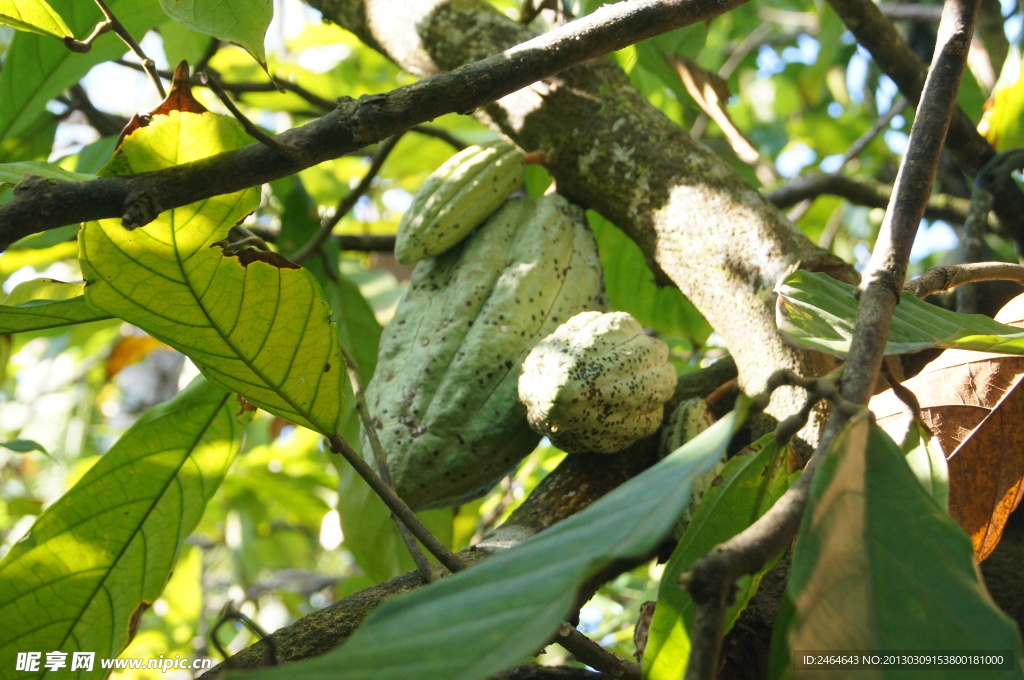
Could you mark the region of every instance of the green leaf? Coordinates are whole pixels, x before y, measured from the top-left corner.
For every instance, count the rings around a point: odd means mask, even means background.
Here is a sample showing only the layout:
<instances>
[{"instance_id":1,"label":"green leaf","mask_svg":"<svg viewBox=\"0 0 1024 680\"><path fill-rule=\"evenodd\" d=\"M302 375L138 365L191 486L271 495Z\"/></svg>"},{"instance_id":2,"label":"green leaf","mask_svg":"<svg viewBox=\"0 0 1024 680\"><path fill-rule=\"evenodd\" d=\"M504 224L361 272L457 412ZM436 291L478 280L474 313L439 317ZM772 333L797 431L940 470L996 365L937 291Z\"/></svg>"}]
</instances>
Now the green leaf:
<instances>
[{"instance_id":1,"label":"green leaf","mask_svg":"<svg viewBox=\"0 0 1024 680\"><path fill-rule=\"evenodd\" d=\"M6 24L18 29L58 38L73 37L72 33L60 15L44 0L0 0L0 24Z\"/></svg>"},{"instance_id":2,"label":"green leaf","mask_svg":"<svg viewBox=\"0 0 1024 680\"><path fill-rule=\"evenodd\" d=\"M797 345L840 356L849 351L857 309L854 286L840 282L824 274L798 270L785 277L776 288L778 294L777 313L779 328ZM966 315L938 308L904 291L894 313L885 352L889 354L905 353L933 347L952 348L1013 354L1024 354L1024 333L1021 329L999 323L986 316L976 314Z\"/></svg>"},{"instance_id":3,"label":"green leaf","mask_svg":"<svg viewBox=\"0 0 1024 680\"><path fill-rule=\"evenodd\" d=\"M84 181L94 179L95 175L74 172L67 170L56 164L38 161L19 162L0 164L0 184L14 185L24 180L27 175L37 175L45 178L72 181Z\"/></svg>"},{"instance_id":4,"label":"green leaf","mask_svg":"<svg viewBox=\"0 0 1024 680\"><path fill-rule=\"evenodd\" d=\"M625 483L578 514L504 552L498 553L480 564L413 593L386 602L368 618L340 648L321 657L253 674L254 679L287 678L291 680L334 678L342 667L346 680L370 679L377 680L473 680L485 678L529 656L547 641L573 606L577 589L602 568L616 560L644 556L659 544L687 505L693 480L719 462L734 432L745 419L749 403L745 398L736 410L657 465Z\"/></svg>"},{"instance_id":5,"label":"green leaf","mask_svg":"<svg viewBox=\"0 0 1024 680\"><path fill-rule=\"evenodd\" d=\"M37 451L49 456L45 448L37 442L30 440L17 439L4 442L0 442L0 446L19 453L27 453Z\"/></svg>"},{"instance_id":6,"label":"green leaf","mask_svg":"<svg viewBox=\"0 0 1024 680\"><path fill-rule=\"evenodd\" d=\"M0 306L0 334L34 331L111 318L109 314L105 314L89 306L84 297L84 284L66 283L49 279L37 279L24 282L15 287Z\"/></svg>"},{"instance_id":7,"label":"green leaf","mask_svg":"<svg viewBox=\"0 0 1024 680\"><path fill-rule=\"evenodd\" d=\"M119 57L129 49L113 32L96 38L91 50L87 54L72 53L59 41L32 33L17 33L6 56L0 76L0 158L25 158L13 155L7 144L38 121L51 116L45 113L45 105L63 90L79 81L94 65ZM151 28L167 18L158 6L149 0L108 0L107 4L129 32L139 39ZM77 0L51 0L50 4L65 20L75 35L87 35L104 16L94 3Z\"/></svg>"},{"instance_id":8,"label":"green leaf","mask_svg":"<svg viewBox=\"0 0 1024 680\"><path fill-rule=\"evenodd\" d=\"M592 211L588 211L587 216L598 243L609 301L613 309L629 312L643 325L662 333L678 334L688 338L696 345L704 344L712 329L688 299L675 286L657 286L653 273L647 265L640 247L611 223Z\"/></svg>"},{"instance_id":9,"label":"green leaf","mask_svg":"<svg viewBox=\"0 0 1024 680\"><path fill-rule=\"evenodd\" d=\"M86 223L79 237L83 273L89 282L85 295L90 305L133 323L191 358L207 378L242 395L252 403L276 415L328 435L337 433L344 415L345 370L330 309L312 274L274 253L244 252L230 256L219 242L233 225L258 205L258 187L210 199L162 213L153 223L131 232L114 220ZM110 165L121 173L150 171L198 159L246 144L250 140L234 119L209 113L197 114L176 111L167 116L154 116L153 121L126 138Z\"/></svg>"},{"instance_id":10,"label":"green leaf","mask_svg":"<svg viewBox=\"0 0 1024 680\"><path fill-rule=\"evenodd\" d=\"M8 623L0 631L0 666L13 670L17 652L34 650L89 651L100 657L114 657L127 645L132 620L142 606L156 601L174 565L181 543L195 526L240 446L240 427L233 413L239 410L237 401L200 378L175 398L150 410L100 459L71 490L41 514L28 534L0 562L0 619ZM102 677L107 673L97 666L91 677Z\"/></svg>"},{"instance_id":11,"label":"green leaf","mask_svg":"<svg viewBox=\"0 0 1024 680\"><path fill-rule=\"evenodd\" d=\"M907 464L924 489L942 509L948 509L949 501L949 475L947 459L941 447L921 421L914 419L906 436L899 447L906 457Z\"/></svg>"},{"instance_id":12,"label":"green leaf","mask_svg":"<svg viewBox=\"0 0 1024 680\"><path fill-rule=\"evenodd\" d=\"M979 578L970 538L926 493L910 471L899 449L865 412L849 423L823 459L812 483L810 504L804 517L793 556L788 588L797 609L789 631L790 646L796 659L804 652L855 650L971 650L975 653L998 651L1013 655L1015 665L1011 670L987 670L985 677L1020 678L1021 642L1015 624L995 606ZM917 667L895 666L876 670L872 678L918 678L922 671ZM929 678L966 678L963 668L932 666L927 673ZM849 669L817 669L816 677L849 677Z\"/></svg>"},{"instance_id":13,"label":"green leaf","mask_svg":"<svg viewBox=\"0 0 1024 680\"><path fill-rule=\"evenodd\" d=\"M264 38L273 16L273 0L224 0L220 2L206 2L202 0L160 0L160 5L169 16L190 29L242 46L266 69L266 56L264 46Z\"/></svg>"},{"instance_id":14,"label":"green leaf","mask_svg":"<svg viewBox=\"0 0 1024 680\"><path fill-rule=\"evenodd\" d=\"M771 433L751 445L752 453L731 458L721 472L722 482L709 489L663 572L655 611L643 660L644 677L650 680L675 680L682 677L690 652L690 631L693 621L694 603L688 592L679 587L677 578L712 548L742 531L765 512L797 477L786 472L784 461L779 465L781 452ZM737 595L725 618L727 632L756 591L762 577L774 564L774 559L755 574L739 579Z\"/></svg>"},{"instance_id":15,"label":"green leaf","mask_svg":"<svg viewBox=\"0 0 1024 680\"><path fill-rule=\"evenodd\" d=\"M361 568L375 582L381 582L411 570L415 566L386 506L350 465L339 465L340 478L338 507L345 545ZM371 378L376 364L381 328L358 288L339 268L339 249L336 240L328 239L318 255L311 257L306 264L323 289L337 322L341 342L358 364L363 385ZM316 207L299 178L275 186L282 201L281 230L277 243L286 256L299 249L317 233L321 222L316 216ZM453 530L453 512L449 509L418 513L419 517L438 538L450 546ZM358 449L360 428L357 414L353 409L343 423L343 436Z\"/></svg>"}]
</instances>

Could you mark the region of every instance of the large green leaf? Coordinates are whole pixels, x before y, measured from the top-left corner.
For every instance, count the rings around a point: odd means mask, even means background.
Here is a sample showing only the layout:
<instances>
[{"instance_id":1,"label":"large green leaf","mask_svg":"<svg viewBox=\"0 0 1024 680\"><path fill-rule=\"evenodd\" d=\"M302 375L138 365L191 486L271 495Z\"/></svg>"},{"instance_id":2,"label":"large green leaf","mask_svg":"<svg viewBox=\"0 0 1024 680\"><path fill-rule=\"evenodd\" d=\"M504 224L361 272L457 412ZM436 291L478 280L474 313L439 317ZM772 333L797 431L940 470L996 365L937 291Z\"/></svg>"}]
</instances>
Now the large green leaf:
<instances>
[{"instance_id":1,"label":"large green leaf","mask_svg":"<svg viewBox=\"0 0 1024 680\"><path fill-rule=\"evenodd\" d=\"M174 565L181 544L195 526L240 446L239 404L234 398L200 378L175 398L150 410L101 458L70 491L41 514L26 537L12 547L0 563L0 643L0 667L13 671L17 652L34 651L95 652L98 657L115 657L127 644L133 617L158 597ZM97 663L93 673L70 674L66 669L52 675L63 677L102 677L106 674ZM43 669L38 673L20 675L25 678L42 678L47 672Z\"/></svg>"},{"instance_id":2,"label":"large green leaf","mask_svg":"<svg viewBox=\"0 0 1024 680\"><path fill-rule=\"evenodd\" d=\"M849 351L857 310L854 286L840 282L824 274L798 270L785 277L777 286L778 298L777 313L779 327L792 341L805 347L842 356ZM942 309L904 292L894 313L885 352L891 355L935 347L1019 354L1024 354L1024 333L1021 329L999 323L986 316L976 314L966 315Z\"/></svg>"},{"instance_id":3,"label":"large green leaf","mask_svg":"<svg viewBox=\"0 0 1024 680\"><path fill-rule=\"evenodd\" d=\"M66 283L49 279L37 279L24 282L15 287L0 306L0 334L40 330L110 318L110 316L90 307L86 302L84 296L84 284Z\"/></svg>"},{"instance_id":4,"label":"large green leaf","mask_svg":"<svg viewBox=\"0 0 1024 680\"><path fill-rule=\"evenodd\" d=\"M171 18L196 31L210 35L222 40L235 43L246 49L261 65L266 66L266 56L264 46L264 37L273 16L273 0L223 0L219 2L209 2L201 0L160 0L160 5Z\"/></svg>"},{"instance_id":5,"label":"large green leaf","mask_svg":"<svg viewBox=\"0 0 1024 680\"><path fill-rule=\"evenodd\" d=\"M620 230L602 217L591 211L587 216L598 242L608 298L613 308L631 313L642 324L663 333L684 336L696 345L704 344L710 334L710 326L687 298L675 286L658 286L640 248Z\"/></svg>"},{"instance_id":6,"label":"large green leaf","mask_svg":"<svg viewBox=\"0 0 1024 680\"><path fill-rule=\"evenodd\" d=\"M676 680L683 675L690 652L690 631L693 621L694 603L688 592L678 586L678 577L714 546L736 535L764 513L797 477L786 472L784 458L780 461L780 449L771 433L752 445L752 453L732 458L721 472L722 483L710 488L665 568L659 589L657 606L651 624L643 661L645 678L652 680ZM771 561L755 574L742 577L737 584L737 595L727 614L726 631L730 628L756 591L763 575L775 564Z\"/></svg>"},{"instance_id":7,"label":"large green leaf","mask_svg":"<svg viewBox=\"0 0 1024 680\"><path fill-rule=\"evenodd\" d=\"M116 219L86 223L79 236L83 273L87 280L86 297L90 305L126 320L189 356L208 378L274 414L328 435L338 432L343 417L345 373L331 310L311 273L275 254L246 251L232 256L221 241L232 226L258 205L259 188L216 197L165 212L145 227L129 232ZM146 172L198 159L245 144L249 139L235 119L209 114L177 112L155 116L150 124L127 137L109 167L119 174Z\"/></svg>"},{"instance_id":8,"label":"large green leaf","mask_svg":"<svg viewBox=\"0 0 1024 680\"><path fill-rule=\"evenodd\" d=\"M969 650L973 653L1001 652L1011 657L1013 666L1002 670L987 669L984 678L1021 678L1022 646L1015 624L996 607L979 579L970 538L930 496L912 474L899 448L865 413L852 421L835 441L812 482L810 502L795 546L788 587L796 608L788 636L795 659L806 653L866 650L870 652L928 650ZM896 665L874 669L873 678L920 678L921 666ZM928 665L927 678L968 678L964 667ZM838 665L816 669L815 677L849 678L850 669Z\"/></svg>"},{"instance_id":9,"label":"large green leaf","mask_svg":"<svg viewBox=\"0 0 1024 680\"><path fill-rule=\"evenodd\" d=\"M738 409L654 467L622 485L575 516L478 565L408 595L388 601L372 614L339 649L315 659L255 673L253 678L301 680L336 678L340 668L347 680L367 679L380 680L473 680L485 678L532 654L546 642L571 610L578 588L597 572L614 561L647 555L664 537L687 505L693 480L717 463L748 410L746 399Z\"/></svg>"},{"instance_id":10,"label":"large green leaf","mask_svg":"<svg viewBox=\"0 0 1024 680\"><path fill-rule=\"evenodd\" d=\"M44 117L46 104L63 90L77 82L95 65L119 57L129 49L113 32L103 35L96 39L91 50L85 54L71 52L61 42L47 36L18 32L7 53L0 76L0 149L4 152L0 159L9 158L19 160L24 157L8 156L8 142ZM107 4L130 33L140 40L146 31L167 18L159 7L149 0L108 0ZM51 0L51 5L65 20L75 36L87 35L103 17L95 3L78 0Z\"/></svg>"},{"instance_id":11,"label":"large green leaf","mask_svg":"<svg viewBox=\"0 0 1024 680\"><path fill-rule=\"evenodd\" d=\"M0 0L0 23L9 25L24 31L29 31L58 38L73 37L72 32L58 13L44 0Z\"/></svg>"}]
</instances>

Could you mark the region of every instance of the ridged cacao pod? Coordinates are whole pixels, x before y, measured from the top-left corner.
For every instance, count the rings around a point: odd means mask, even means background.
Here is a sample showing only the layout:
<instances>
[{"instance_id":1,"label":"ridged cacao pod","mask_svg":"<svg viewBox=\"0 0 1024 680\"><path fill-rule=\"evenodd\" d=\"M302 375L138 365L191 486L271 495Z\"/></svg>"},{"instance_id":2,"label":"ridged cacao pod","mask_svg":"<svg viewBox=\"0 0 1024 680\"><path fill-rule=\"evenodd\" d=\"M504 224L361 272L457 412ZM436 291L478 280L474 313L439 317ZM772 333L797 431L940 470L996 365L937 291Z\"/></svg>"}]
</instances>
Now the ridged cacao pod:
<instances>
[{"instance_id":1,"label":"ridged cacao pod","mask_svg":"<svg viewBox=\"0 0 1024 680\"><path fill-rule=\"evenodd\" d=\"M614 453L655 432L663 419L663 405L674 393L677 373L668 361L668 347L661 340L645 335L643 328L631 315L623 312L608 313L586 312L575 316L537 344L525 361L519 381L519 396L527 408L528 421L535 431L546 436L558 447L568 452Z\"/></svg>"},{"instance_id":2,"label":"ridged cacao pod","mask_svg":"<svg viewBox=\"0 0 1024 680\"><path fill-rule=\"evenodd\" d=\"M431 174L417 193L399 224L394 255L401 263L410 264L446 251L464 238L500 207L524 183L524 159L520 152L505 142L495 142L485 145L471 146L456 154Z\"/></svg>"},{"instance_id":3,"label":"ridged cacao pod","mask_svg":"<svg viewBox=\"0 0 1024 680\"><path fill-rule=\"evenodd\" d=\"M603 284L595 241L580 210L558 195L510 200L467 240L443 254L418 263L409 288L382 336L377 369L365 395L399 495L415 510L456 505L480 497L537 445L539 438L526 424L524 408L515 397L520 365L532 346L564 321L582 310L605 307Z\"/></svg>"}]
</instances>

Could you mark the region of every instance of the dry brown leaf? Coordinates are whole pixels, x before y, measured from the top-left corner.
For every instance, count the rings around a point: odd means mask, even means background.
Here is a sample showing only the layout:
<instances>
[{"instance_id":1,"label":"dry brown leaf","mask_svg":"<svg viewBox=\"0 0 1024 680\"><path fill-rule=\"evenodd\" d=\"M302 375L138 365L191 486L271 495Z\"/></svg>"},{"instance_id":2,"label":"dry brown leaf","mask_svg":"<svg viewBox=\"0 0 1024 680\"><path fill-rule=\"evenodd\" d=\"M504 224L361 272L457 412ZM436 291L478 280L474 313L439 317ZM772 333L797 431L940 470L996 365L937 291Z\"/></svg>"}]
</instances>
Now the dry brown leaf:
<instances>
[{"instance_id":1,"label":"dry brown leaf","mask_svg":"<svg viewBox=\"0 0 1024 680\"><path fill-rule=\"evenodd\" d=\"M1024 375L1024 357L956 350L947 350L917 375L902 384L917 397L920 404L922 421L937 440L948 458L950 491L949 512L972 538L976 557L980 561L986 558L998 543L1007 519L1024 494L1024 427L1024 391L1019 386ZM881 426L898 441L902 439L910 420L910 412L890 389L872 399L870 406ZM1005 323L1021 326L1024 318L1024 295L1009 302L996 318Z\"/></svg>"},{"instance_id":2,"label":"dry brown leaf","mask_svg":"<svg viewBox=\"0 0 1024 680\"><path fill-rule=\"evenodd\" d=\"M170 350L170 347L158 340L148 335L131 335L120 338L107 359L106 370L108 377L114 377L126 367L143 359L155 350L162 349Z\"/></svg>"}]
</instances>

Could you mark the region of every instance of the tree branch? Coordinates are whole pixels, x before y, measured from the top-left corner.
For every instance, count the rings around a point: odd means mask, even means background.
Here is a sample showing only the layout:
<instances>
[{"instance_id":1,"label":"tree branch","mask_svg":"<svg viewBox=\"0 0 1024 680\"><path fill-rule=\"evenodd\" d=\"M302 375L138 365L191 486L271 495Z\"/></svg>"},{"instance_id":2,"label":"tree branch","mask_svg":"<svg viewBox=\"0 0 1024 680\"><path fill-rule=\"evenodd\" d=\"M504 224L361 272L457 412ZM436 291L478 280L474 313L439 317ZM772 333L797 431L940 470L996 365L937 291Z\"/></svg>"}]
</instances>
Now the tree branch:
<instances>
[{"instance_id":1,"label":"tree branch","mask_svg":"<svg viewBox=\"0 0 1024 680\"><path fill-rule=\"evenodd\" d=\"M936 50L889 207L865 277L852 344L843 373L841 396L851 402L864 405L871 394L882 360L892 315L905 277L910 251L934 180L946 135L952 117L970 43L978 0L948 0L945 6ZM826 434L801 477L764 516L737 536L720 545L696 562L686 575L687 587L696 604L691 655L686 680L707 680L715 676L728 595L736 579L759 568L793 541L808 500L811 481L819 462L850 417L850 409L837 409L827 425Z\"/></svg>"},{"instance_id":2,"label":"tree branch","mask_svg":"<svg viewBox=\"0 0 1024 680\"><path fill-rule=\"evenodd\" d=\"M782 187L765 193L767 199L780 208L786 208L805 200L828 194L843 198L854 204L868 207L887 208L893 188L886 184L831 174L811 174L799 178ZM958 223L963 223L967 220L970 200L942 195L930 197L924 213L926 217Z\"/></svg>"},{"instance_id":3,"label":"tree branch","mask_svg":"<svg viewBox=\"0 0 1024 680\"><path fill-rule=\"evenodd\" d=\"M827 0L859 43L867 49L880 69L893 80L909 102L916 104L920 101L926 74L925 67L890 21L871 0ZM978 132L974 124L961 109L956 108L946 135L946 144L960 165L971 174L976 173L997 153ZM1019 250L1024 251L1024 196L1013 181L1004 181L996 190L997 199L995 206L1000 226L1016 240Z\"/></svg>"},{"instance_id":4,"label":"tree branch","mask_svg":"<svg viewBox=\"0 0 1024 680\"><path fill-rule=\"evenodd\" d=\"M310 123L277 136L277 141L296 152L287 156L258 144L161 171L117 178L100 178L87 183L39 180L23 182L15 188L15 198L0 208L0 249L29 234L77 222L120 217L127 228L146 225L160 212L213 196L240 190L291 175L308 167L380 141L416 125L452 112L469 112L510 93L581 62L659 34L716 16L746 1L696 2L692 0L640 0L601 8L593 14L556 29L544 35L450 73L442 73L385 94L340 100L335 110Z\"/></svg>"}]
</instances>

